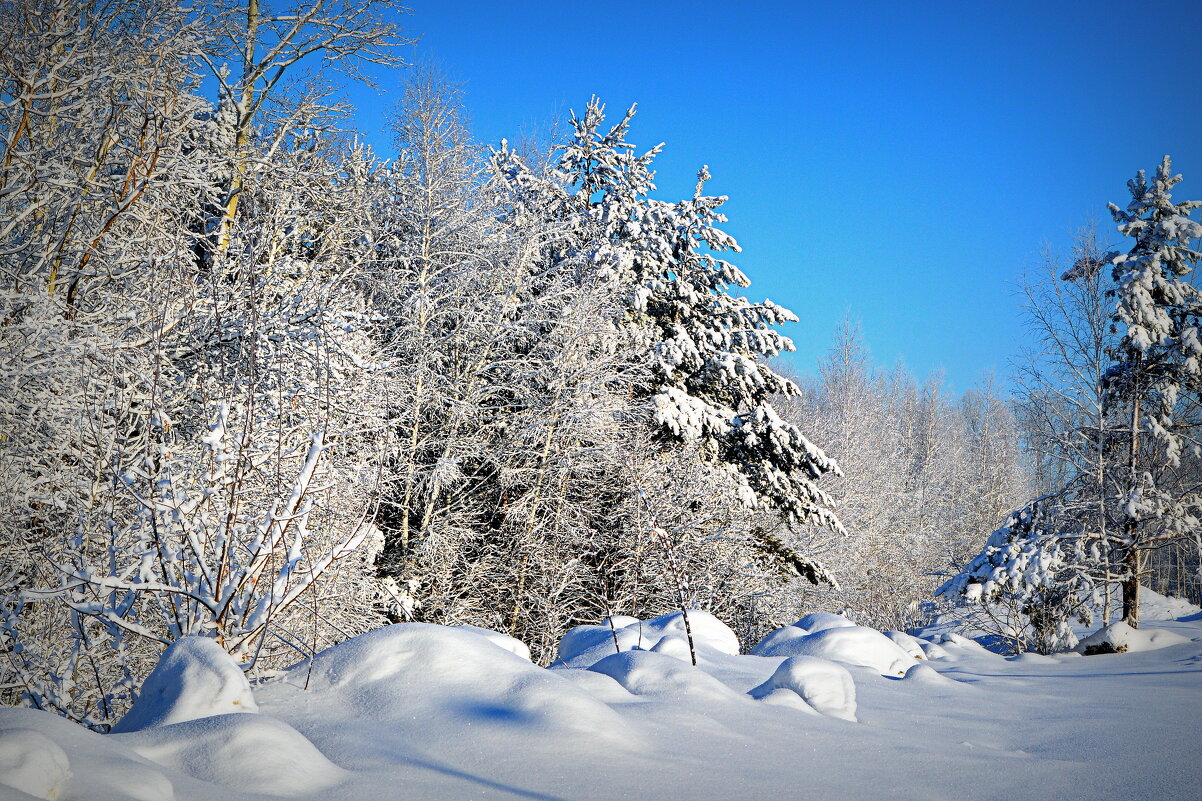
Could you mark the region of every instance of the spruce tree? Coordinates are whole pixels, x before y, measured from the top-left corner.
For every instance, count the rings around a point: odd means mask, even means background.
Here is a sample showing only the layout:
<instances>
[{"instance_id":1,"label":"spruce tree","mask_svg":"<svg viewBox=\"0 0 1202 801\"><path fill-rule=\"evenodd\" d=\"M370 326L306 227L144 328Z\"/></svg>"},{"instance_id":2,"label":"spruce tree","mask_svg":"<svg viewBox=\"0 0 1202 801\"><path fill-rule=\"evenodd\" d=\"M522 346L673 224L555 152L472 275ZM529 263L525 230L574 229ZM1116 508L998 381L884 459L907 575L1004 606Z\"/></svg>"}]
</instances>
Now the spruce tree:
<instances>
[{"instance_id":1,"label":"spruce tree","mask_svg":"<svg viewBox=\"0 0 1202 801\"><path fill-rule=\"evenodd\" d=\"M514 214L540 214L567 224L573 236L555 246L558 263L617 283L625 290L626 304L614 323L620 335L635 343L653 366L650 385L637 389L648 399L661 442L698 446L735 478L741 501L751 507L777 510L792 521L841 528L827 493L817 483L823 474L840 472L836 463L775 411L773 397L798 393L796 385L770 368L765 360L795 347L775 326L798 319L792 312L769 301L753 302L731 292L751 285L745 273L719 255L740 250L735 240L718 227L727 221L719 209L727 198L703 194L709 170L701 168L693 197L673 203L656 199L652 163L662 145L640 154L627 138L635 110L633 106L612 127L604 127L604 106L594 97L582 116L571 118L572 135L549 174L538 175L504 142L493 158L496 173L510 192Z\"/></svg>"},{"instance_id":2,"label":"spruce tree","mask_svg":"<svg viewBox=\"0 0 1202 801\"><path fill-rule=\"evenodd\" d=\"M1200 255L1193 245L1202 235L1202 225L1189 217L1202 201L1173 202L1171 191L1182 178L1172 173L1170 157L1164 157L1151 184L1142 170L1128 184L1132 199L1124 210L1112 203L1108 206L1121 234L1136 240L1130 251L1113 258L1116 307L1111 319L1122 337L1110 353L1114 362L1104 378L1106 399L1125 412L1128 428L1120 545L1124 567L1123 620L1138 627L1138 592L1143 552L1184 535L1198 525L1199 494L1193 490L1178 492L1158 479L1157 463L1176 468L1190 439L1177 414L1184 394L1196 393L1202 383L1202 339L1199 335L1199 319L1202 315L1202 293L1188 280Z\"/></svg>"}]
</instances>

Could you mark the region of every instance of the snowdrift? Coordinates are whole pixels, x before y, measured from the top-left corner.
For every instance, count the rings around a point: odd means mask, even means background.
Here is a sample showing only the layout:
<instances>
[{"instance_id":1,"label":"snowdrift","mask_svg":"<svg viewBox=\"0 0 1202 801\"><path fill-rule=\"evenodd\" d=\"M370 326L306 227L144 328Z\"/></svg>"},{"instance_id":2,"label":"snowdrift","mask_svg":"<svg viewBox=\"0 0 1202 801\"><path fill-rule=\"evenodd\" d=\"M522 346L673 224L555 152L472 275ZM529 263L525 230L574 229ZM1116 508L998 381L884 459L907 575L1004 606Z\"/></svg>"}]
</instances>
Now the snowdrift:
<instances>
[{"instance_id":1,"label":"snowdrift","mask_svg":"<svg viewBox=\"0 0 1202 801\"><path fill-rule=\"evenodd\" d=\"M566 633L554 670L533 666L522 643L495 631L412 623L383 627L330 648L265 682L249 685L230 657L210 641L188 638L165 652L134 707L112 734L100 736L44 711L0 708L0 799L78 801L221 801L232 798L350 801L398 797L445 801L467 798L599 801L622 797L707 801L804 796L840 801L869 798L1112 799L1139 797L1150 801L1193 798L1202 779L1202 749L1195 736L1202 690L1202 621L1185 614L1139 631L1155 648L1096 660L1075 654L1006 660L956 633L878 633L834 615L812 615L770 634L749 655L740 655L731 629L704 612L690 612L700 665L691 665L680 613L644 621L622 617Z\"/></svg>"}]
</instances>

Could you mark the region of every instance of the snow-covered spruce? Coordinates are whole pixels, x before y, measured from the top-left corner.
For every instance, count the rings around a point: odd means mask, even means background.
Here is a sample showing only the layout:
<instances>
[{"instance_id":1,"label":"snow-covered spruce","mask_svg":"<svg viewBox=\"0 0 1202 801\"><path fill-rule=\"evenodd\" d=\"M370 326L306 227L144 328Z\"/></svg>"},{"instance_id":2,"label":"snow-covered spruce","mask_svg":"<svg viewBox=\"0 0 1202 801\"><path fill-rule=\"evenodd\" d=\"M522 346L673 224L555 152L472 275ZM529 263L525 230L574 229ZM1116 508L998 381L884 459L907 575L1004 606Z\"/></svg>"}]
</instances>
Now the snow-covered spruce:
<instances>
[{"instance_id":1,"label":"snow-covered spruce","mask_svg":"<svg viewBox=\"0 0 1202 801\"><path fill-rule=\"evenodd\" d=\"M729 293L731 287L747 287L750 281L737 267L714 254L740 249L734 239L717 227L727 219L717 210L727 199L702 194L709 170L701 169L693 198L673 203L650 198L654 185L651 165L662 145L640 155L627 137L635 110L632 106L613 127L605 128L604 106L594 97L581 117L572 116L573 136L548 176L536 174L505 142L493 156L493 171L510 187L515 213L569 221L575 237L559 246L563 256L625 291L626 306L613 322L628 340L637 344L653 365L652 384L645 390L653 406L656 423L664 435L681 442L699 444L738 478L740 498L748 505L776 508L793 519L840 528L829 497L816 483L823 474L839 471L837 465L772 407L773 395L797 393L794 383L773 371L762 360L795 348L774 326L797 319L791 312L769 301L754 303Z\"/></svg>"}]
</instances>

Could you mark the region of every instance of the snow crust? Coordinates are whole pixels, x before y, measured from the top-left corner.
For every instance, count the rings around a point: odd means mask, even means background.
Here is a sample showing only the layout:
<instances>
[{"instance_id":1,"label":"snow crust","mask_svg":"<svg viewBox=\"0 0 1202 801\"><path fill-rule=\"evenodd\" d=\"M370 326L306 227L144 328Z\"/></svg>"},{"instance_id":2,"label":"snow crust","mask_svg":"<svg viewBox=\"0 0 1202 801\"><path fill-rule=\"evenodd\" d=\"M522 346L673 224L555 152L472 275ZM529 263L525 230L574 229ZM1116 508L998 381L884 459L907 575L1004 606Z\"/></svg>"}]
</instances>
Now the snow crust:
<instances>
[{"instance_id":1,"label":"snow crust","mask_svg":"<svg viewBox=\"0 0 1202 801\"><path fill-rule=\"evenodd\" d=\"M164 652L155 668L145 681L130 711L112 727L114 733L129 732L227 713L257 713L257 706L247 679L233 658L212 639L203 637L184 637L174 643Z\"/></svg>"}]
</instances>

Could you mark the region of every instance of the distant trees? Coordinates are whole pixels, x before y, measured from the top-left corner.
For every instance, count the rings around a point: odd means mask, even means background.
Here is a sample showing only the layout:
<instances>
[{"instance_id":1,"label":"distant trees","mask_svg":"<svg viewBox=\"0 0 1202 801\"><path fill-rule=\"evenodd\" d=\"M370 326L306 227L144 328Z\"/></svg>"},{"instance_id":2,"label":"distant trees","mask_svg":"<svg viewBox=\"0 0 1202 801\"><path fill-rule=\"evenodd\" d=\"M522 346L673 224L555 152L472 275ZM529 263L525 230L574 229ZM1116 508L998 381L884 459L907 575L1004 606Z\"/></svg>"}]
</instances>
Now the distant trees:
<instances>
[{"instance_id":1,"label":"distant trees","mask_svg":"<svg viewBox=\"0 0 1202 801\"><path fill-rule=\"evenodd\" d=\"M1182 580L1186 564L1198 564L1198 549L1190 556L1180 545L1196 545L1199 522L1199 442L1194 431L1198 417L1200 300L1198 290L1187 279L1200 257L1195 245L1202 228L1190 215L1202 202L1173 203L1170 190L1180 181L1166 156L1150 184L1142 170L1128 185L1132 199L1125 209L1109 205L1120 233L1135 240L1128 252L1100 252L1090 231L1079 240L1071 269L1052 269L1052 279L1028 287L1029 313L1043 348L1026 370L1021 403L1028 442L1047 496L1018 511L967 567L941 590L986 603L1005 603L1016 598L1040 648L1065 640L1064 616L1101 607L1104 621L1109 619L1111 586L1121 590L1123 619L1133 627L1139 624L1138 588L1149 577L1149 558ZM1049 639L1051 629L1064 635Z\"/></svg>"},{"instance_id":2,"label":"distant trees","mask_svg":"<svg viewBox=\"0 0 1202 801\"><path fill-rule=\"evenodd\" d=\"M988 378L956 402L945 394L937 378L920 384L901 368L884 372L873 367L859 328L846 322L837 331L834 345L820 366L820 376L786 407L786 418L804 420L848 472L828 485L847 530L844 536L806 528L795 541L830 565L839 589L822 591L808 602L848 611L872 626L901 629L922 625L931 615L928 602L941 574L963 563L972 554L974 539L983 526L995 526L1028 491L1013 411Z\"/></svg>"}]
</instances>

